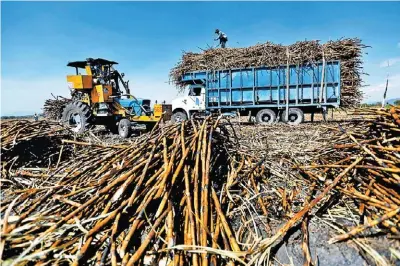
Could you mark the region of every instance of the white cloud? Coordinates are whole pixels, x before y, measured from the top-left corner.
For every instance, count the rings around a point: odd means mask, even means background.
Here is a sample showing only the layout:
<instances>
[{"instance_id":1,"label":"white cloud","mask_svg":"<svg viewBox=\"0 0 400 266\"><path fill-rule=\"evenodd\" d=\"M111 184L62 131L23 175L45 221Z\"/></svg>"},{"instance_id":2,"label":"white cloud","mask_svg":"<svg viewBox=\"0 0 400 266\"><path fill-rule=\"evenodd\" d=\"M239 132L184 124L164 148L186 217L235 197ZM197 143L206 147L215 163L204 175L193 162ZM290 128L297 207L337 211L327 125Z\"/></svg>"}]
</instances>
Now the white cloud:
<instances>
[{"instance_id":1,"label":"white cloud","mask_svg":"<svg viewBox=\"0 0 400 266\"><path fill-rule=\"evenodd\" d=\"M365 97L364 101L368 102L377 101L381 101L386 87L386 80L384 80L380 83L374 84L367 87L363 88L363 92L365 93ZM386 99L389 99L399 97L400 85L400 73L390 76L389 75L389 79L387 95Z\"/></svg>"},{"instance_id":2,"label":"white cloud","mask_svg":"<svg viewBox=\"0 0 400 266\"><path fill-rule=\"evenodd\" d=\"M178 96L178 91L172 83L168 85L168 77L145 76L138 74L127 74L126 76L130 80L129 84L131 93L136 97L141 98L145 98L150 99L153 104L156 100L160 103L166 100L166 103L170 103L174 98Z\"/></svg>"},{"instance_id":3,"label":"white cloud","mask_svg":"<svg viewBox=\"0 0 400 266\"><path fill-rule=\"evenodd\" d=\"M126 70L124 79L130 80L129 84L131 93L136 97L150 99L154 103L157 99L158 103L165 101L169 104L175 98L179 96L178 90L172 82L169 82L169 69L170 65L166 62L160 62L160 63L148 65L141 69L130 70Z\"/></svg>"},{"instance_id":4,"label":"white cloud","mask_svg":"<svg viewBox=\"0 0 400 266\"><path fill-rule=\"evenodd\" d=\"M392 66L400 62L400 57L393 57L395 58L390 58L386 60L381 62L380 65L381 68L388 67L388 63L390 67L391 66Z\"/></svg>"},{"instance_id":5,"label":"white cloud","mask_svg":"<svg viewBox=\"0 0 400 266\"><path fill-rule=\"evenodd\" d=\"M69 91L65 77L61 76L60 78L44 78L38 79L22 80L7 78L3 78L1 81L1 115L13 115L32 114L35 112L41 112L43 107L44 101L47 99L52 98L51 93L52 93L56 96L60 96L69 97Z\"/></svg>"}]
</instances>

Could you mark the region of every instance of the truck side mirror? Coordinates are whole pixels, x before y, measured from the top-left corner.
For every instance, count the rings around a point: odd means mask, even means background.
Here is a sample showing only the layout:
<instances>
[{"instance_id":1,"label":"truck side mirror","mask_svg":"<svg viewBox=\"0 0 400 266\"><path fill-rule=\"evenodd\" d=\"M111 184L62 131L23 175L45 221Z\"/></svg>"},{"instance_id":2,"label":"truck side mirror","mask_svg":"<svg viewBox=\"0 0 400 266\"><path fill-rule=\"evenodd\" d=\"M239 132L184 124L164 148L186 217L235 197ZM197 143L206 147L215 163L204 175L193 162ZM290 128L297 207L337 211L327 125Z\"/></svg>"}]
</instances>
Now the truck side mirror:
<instances>
[{"instance_id":1,"label":"truck side mirror","mask_svg":"<svg viewBox=\"0 0 400 266\"><path fill-rule=\"evenodd\" d=\"M121 73L121 74L122 79L125 75L124 73Z\"/></svg>"}]
</instances>

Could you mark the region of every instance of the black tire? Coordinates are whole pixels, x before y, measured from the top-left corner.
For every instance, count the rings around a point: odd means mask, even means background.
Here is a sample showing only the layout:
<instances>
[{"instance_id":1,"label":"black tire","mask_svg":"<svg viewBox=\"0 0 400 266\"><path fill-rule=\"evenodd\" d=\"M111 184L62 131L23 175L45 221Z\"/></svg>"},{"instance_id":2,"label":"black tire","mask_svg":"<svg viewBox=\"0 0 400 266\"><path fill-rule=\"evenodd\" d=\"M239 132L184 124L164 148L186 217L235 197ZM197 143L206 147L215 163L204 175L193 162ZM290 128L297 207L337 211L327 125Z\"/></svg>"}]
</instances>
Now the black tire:
<instances>
[{"instance_id":1,"label":"black tire","mask_svg":"<svg viewBox=\"0 0 400 266\"><path fill-rule=\"evenodd\" d=\"M259 111L256 116L256 121L258 124L265 125L269 125L273 124L276 120L276 114L273 110L269 109L263 109Z\"/></svg>"},{"instance_id":2,"label":"black tire","mask_svg":"<svg viewBox=\"0 0 400 266\"><path fill-rule=\"evenodd\" d=\"M118 132L121 137L126 138L130 137L131 133L132 133L131 122L127 119L123 118L125 119L121 119L118 125Z\"/></svg>"},{"instance_id":3,"label":"black tire","mask_svg":"<svg viewBox=\"0 0 400 266\"><path fill-rule=\"evenodd\" d=\"M289 120L286 120L286 110L283 111L281 117L282 121L290 125L299 125L299 124L304 122L304 114L302 110L297 108L290 108L289 111Z\"/></svg>"},{"instance_id":4,"label":"black tire","mask_svg":"<svg viewBox=\"0 0 400 266\"><path fill-rule=\"evenodd\" d=\"M187 116L186 113L182 112L176 112L172 115L171 120L173 123L177 123L187 120Z\"/></svg>"},{"instance_id":5,"label":"black tire","mask_svg":"<svg viewBox=\"0 0 400 266\"><path fill-rule=\"evenodd\" d=\"M62 122L69 127L72 131L76 133L81 134L86 131L90 127L91 113L89 106L86 104L78 101L74 101L74 102L67 104L65 108L63 109L62 118Z\"/></svg>"}]
</instances>

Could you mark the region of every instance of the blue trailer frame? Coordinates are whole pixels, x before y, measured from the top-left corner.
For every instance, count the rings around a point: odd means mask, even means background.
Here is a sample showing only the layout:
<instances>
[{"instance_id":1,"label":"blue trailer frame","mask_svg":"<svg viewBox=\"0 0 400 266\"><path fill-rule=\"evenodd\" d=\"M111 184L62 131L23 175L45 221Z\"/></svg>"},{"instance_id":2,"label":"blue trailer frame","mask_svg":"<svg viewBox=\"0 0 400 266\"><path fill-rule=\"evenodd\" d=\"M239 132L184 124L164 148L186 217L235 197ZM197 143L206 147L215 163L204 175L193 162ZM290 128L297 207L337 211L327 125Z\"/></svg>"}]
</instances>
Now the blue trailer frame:
<instances>
[{"instance_id":1,"label":"blue trailer frame","mask_svg":"<svg viewBox=\"0 0 400 266\"><path fill-rule=\"evenodd\" d=\"M207 71L197 71L185 73L182 77L182 82L193 86L204 86L206 90L205 101L207 110L218 110L222 111L231 109L273 108L277 109L299 107L302 109L313 108L322 108L339 107L341 90L340 83L341 78L340 73L340 61L328 61L326 62L319 62L314 64L308 63L300 65L284 65L273 67L264 66L247 68L226 69ZM289 103L287 106L286 97L286 91L289 91ZM290 84L285 84L288 78ZM322 96L320 102L320 94L322 90ZM289 75L287 78L287 71Z\"/></svg>"}]
</instances>

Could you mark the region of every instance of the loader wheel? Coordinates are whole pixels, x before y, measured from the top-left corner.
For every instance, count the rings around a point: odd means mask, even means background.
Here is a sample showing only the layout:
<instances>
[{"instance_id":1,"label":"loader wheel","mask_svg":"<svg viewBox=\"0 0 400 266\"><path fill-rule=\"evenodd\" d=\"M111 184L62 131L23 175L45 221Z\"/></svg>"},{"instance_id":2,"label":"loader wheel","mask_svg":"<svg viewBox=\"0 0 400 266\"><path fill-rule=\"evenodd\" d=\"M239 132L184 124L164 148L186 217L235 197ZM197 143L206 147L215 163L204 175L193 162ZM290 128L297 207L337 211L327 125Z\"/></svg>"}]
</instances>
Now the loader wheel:
<instances>
[{"instance_id":1,"label":"loader wheel","mask_svg":"<svg viewBox=\"0 0 400 266\"><path fill-rule=\"evenodd\" d=\"M118 125L118 132L121 137L126 138L130 137L132 129L131 128L131 122L127 119L121 119Z\"/></svg>"},{"instance_id":2,"label":"loader wheel","mask_svg":"<svg viewBox=\"0 0 400 266\"><path fill-rule=\"evenodd\" d=\"M256 122L262 125L270 125L274 123L276 119L276 115L274 111L270 109L263 109L259 111L256 116Z\"/></svg>"},{"instance_id":3,"label":"loader wheel","mask_svg":"<svg viewBox=\"0 0 400 266\"><path fill-rule=\"evenodd\" d=\"M187 120L187 115L183 112L176 112L172 115L171 119L173 123L179 123L183 121Z\"/></svg>"},{"instance_id":4,"label":"loader wheel","mask_svg":"<svg viewBox=\"0 0 400 266\"><path fill-rule=\"evenodd\" d=\"M282 121L290 125L298 125L303 122L304 122L304 114L302 110L297 108L291 108L290 107L289 112L288 120L286 120L286 111L285 109L282 113L281 119L282 117Z\"/></svg>"},{"instance_id":5,"label":"loader wheel","mask_svg":"<svg viewBox=\"0 0 400 266\"><path fill-rule=\"evenodd\" d=\"M74 132L78 134L80 134L84 132L90 127L90 123L91 113L89 106L81 102L78 101L67 104L63 111L62 116L62 122L68 126Z\"/></svg>"}]
</instances>

